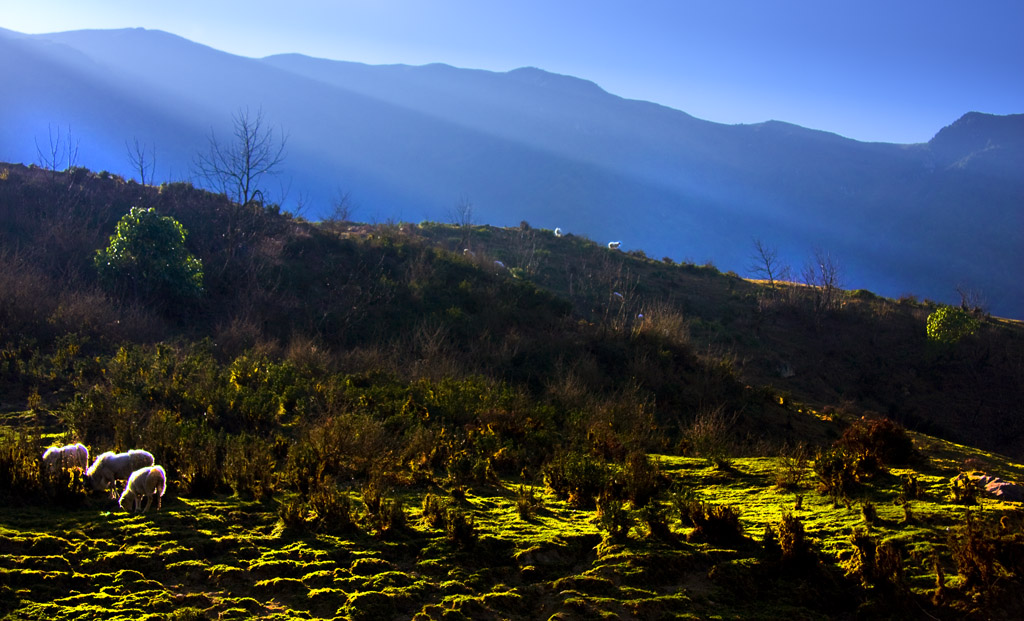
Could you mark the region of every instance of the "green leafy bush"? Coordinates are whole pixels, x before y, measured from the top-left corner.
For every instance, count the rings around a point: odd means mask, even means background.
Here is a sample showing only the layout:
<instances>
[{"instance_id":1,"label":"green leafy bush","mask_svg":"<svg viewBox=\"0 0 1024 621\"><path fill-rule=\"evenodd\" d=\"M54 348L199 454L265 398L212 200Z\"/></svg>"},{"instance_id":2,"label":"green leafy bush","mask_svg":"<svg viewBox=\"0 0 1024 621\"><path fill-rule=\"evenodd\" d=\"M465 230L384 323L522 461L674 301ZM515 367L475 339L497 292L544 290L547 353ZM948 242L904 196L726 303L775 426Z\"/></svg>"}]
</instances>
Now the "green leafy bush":
<instances>
[{"instance_id":1,"label":"green leafy bush","mask_svg":"<svg viewBox=\"0 0 1024 621\"><path fill-rule=\"evenodd\" d=\"M929 340L945 343L955 343L965 337L974 334L980 326L980 322L969 314L966 310L949 306L940 306L928 316L926 323L926 329Z\"/></svg>"},{"instance_id":2,"label":"green leafy bush","mask_svg":"<svg viewBox=\"0 0 1024 621\"><path fill-rule=\"evenodd\" d=\"M147 301L161 303L166 307L175 303L200 296L203 291L203 266L200 260L187 251L185 244L187 232L176 219L166 216L159 216L153 208L132 207L119 221L107 247L96 251L94 262L101 281L109 288L119 293L137 296Z\"/></svg>"}]
</instances>

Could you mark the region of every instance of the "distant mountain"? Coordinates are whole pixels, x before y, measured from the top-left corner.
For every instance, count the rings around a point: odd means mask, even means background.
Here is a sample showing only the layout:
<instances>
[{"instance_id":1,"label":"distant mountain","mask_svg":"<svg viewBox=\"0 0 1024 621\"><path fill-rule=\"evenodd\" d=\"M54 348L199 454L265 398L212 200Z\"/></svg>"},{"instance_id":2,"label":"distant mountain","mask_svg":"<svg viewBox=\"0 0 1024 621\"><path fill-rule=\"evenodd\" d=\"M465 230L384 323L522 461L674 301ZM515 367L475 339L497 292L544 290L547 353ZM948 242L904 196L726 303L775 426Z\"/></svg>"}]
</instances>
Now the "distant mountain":
<instances>
[{"instance_id":1,"label":"distant mountain","mask_svg":"<svg viewBox=\"0 0 1024 621\"><path fill-rule=\"evenodd\" d=\"M291 55L254 59L230 55L164 32L134 29L31 35L1 31L0 160L33 162L55 128L72 128L82 165L131 175L124 142L133 138L157 146L157 181L187 179L194 154L205 147L209 132L228 137L231 114L242 107L262 108L268 121L288 134L288 159L270 194L287 195L286 208L301 198L311 219L325 215L337 190L349 191L358 207L354 217L365 220L442 220L461 196L472 200L477 221L506 225L520 222L584 234L597 240L622 239L624 249L641 249L653 256L715 263L722 269L748 273L753 238L762 238L799 271L816 247L829 251L844 267L846 285L895 296L907 293L953 302L957 285L982 292L994 313L1024 318L1024 287L1017 271L1024 261L1024 115L996 116L970 112L922 145L863 143L781 122L729 126L708 122L657 104L620 98L587 81L530 68L498 73L445 66L371 66Z\"/></svg>"}]
</instances>

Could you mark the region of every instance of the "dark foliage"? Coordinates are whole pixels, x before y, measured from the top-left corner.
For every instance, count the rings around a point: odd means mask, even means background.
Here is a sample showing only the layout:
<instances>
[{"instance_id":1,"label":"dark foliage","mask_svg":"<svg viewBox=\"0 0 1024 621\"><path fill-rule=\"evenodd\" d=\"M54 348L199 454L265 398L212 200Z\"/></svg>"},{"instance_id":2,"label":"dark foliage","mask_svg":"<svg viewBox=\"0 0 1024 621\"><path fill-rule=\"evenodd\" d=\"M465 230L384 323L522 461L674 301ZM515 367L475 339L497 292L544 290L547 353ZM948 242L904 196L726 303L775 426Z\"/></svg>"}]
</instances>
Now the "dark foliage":
<instances>
[{"instance_id":1,"label":"dark foliage","mask_svg":"<svg viewBox=\"0 0 1024 621\"><path fill-rule=\"evenodd\" d=\"M870 418L865 416L860 418L847 428L836 444L861 458L862 463L874 461L881 465L903 465L909 463L919 455L906 431L902 426L888 418Z\"/></svg>"}]
</instances>

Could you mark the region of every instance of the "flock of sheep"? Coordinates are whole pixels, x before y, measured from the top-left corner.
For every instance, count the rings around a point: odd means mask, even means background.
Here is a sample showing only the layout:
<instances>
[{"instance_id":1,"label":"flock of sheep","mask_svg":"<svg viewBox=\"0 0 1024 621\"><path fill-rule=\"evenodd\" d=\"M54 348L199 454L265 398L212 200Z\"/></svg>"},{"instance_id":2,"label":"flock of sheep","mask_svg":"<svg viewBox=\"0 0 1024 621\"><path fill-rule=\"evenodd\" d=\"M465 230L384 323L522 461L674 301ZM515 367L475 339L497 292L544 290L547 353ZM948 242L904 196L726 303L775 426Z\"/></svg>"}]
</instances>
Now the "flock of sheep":
<instances>
[{"instance_id":1,"label":"flock of sheep","mask_svg":"<svg viewBox=\"0 0 1024 621\"><path fill-rule=\"evenodd\" d=\"M166 474L162 466L154 465L154 456L145 450L131 450L122 453L104 452L89 466L89 449L79 443L58 447L50 447L43 453L42 460L45 468L51 473L61 470L79 469L85 472L85 478L94 490L109 490L116 494L118 481L126 481L118 502L122 509L129 511L147 510L156 501L159 511L166 488ZM142 509L143 499L146 503Z\"/></svg>"},{"instance_id":2,"label":"flock of sheep","mask_svg":"<svg viewBox=\"0 0 1024 621\"><path fill-rule=\"evenodd\" d=\"M138 511L145 499L146 504L142 511L148 510L155 497L158 511L166 488L166 473L162 467L154 464L154 457L145 450L132 450L122 453L106 452L99 455L93 463L89 466L89 451L84 445L78 443L59 447L49 447L42 456L43 465L52 473L61 470L79 469L85 472L85 477L94 490L108 489L115 494L118 481L126 481L118 502L125 511ZM608 249L618 249L622 242L614 241L608 243ZM563 237L563 232L560 227L553 231L556 237ZM494 262L500 267L506 267L499 261ZM467 248L463 254L473 254ZM616 291L615 296L623 297Z\"/></svg>"}]
</instances>

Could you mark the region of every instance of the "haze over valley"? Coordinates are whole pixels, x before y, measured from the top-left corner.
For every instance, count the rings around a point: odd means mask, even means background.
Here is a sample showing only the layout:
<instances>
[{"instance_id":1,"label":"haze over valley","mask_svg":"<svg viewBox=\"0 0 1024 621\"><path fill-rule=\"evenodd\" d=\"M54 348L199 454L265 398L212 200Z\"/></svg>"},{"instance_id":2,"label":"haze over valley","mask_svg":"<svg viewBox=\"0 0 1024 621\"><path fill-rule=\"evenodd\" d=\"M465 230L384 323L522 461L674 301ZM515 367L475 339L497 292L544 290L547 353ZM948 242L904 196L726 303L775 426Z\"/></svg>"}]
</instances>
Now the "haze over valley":
<instances>
[{"instance_id":1,"label":"haze over valley","mask_svg":"<svg viewBox=\"0 0 1024 621\"><path fill-rule=\"evenodd\" d=\"M747 276L755 237L774 247L797 274L817 249L830 254L842 264L845 287L869 289L892 298L907 294L949 302L958 302L957 289L979 292L992 313L1021 318L1024 290L1016 271L1024 262L1024 175L1024 116L966 112L922 144L864 143L778 121L746 125L718 125L657 104L621 98L586 80L531 68L494 72L442 66L368 65L287 54L255 59L231 55L158 30L131 29L34 35L0 32L0 49L9 61L0 71L6 87L1 95L0 160L37 164L55 132L71 132L78 149L77 165L134 177L124 144L137 140L155 153L154 182L193 180L196 154L206 149L210 135L230 137L232 117L242 110L261 111L269 128L287 137L286 157L266 197L313 220L328 216L336 197L348 193L357 221L446 221L454 204L468 200L478 223L556 227L598 240L622 240L622 250L640 249L652 257L705 263Z\"/></svg>"}]
</instances>

